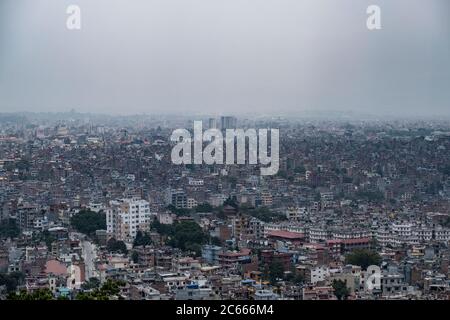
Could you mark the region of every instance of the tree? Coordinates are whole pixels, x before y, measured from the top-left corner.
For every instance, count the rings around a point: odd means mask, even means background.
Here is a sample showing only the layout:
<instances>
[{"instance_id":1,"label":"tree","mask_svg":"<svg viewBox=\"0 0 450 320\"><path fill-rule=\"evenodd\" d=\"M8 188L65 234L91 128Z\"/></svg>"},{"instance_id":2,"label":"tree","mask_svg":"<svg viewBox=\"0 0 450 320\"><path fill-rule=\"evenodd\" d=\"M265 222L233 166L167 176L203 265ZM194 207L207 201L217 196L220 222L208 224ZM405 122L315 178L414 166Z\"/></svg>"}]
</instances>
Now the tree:
<instances>
[{"instance_id":1,"label":"tree","mask_svg":"<svg viewBox=\"0 0 450 320\"><path fill-rule=\"evenodd\" d=\"M446 217L446 219L441 223L443 227L448 228L450 227L450 217Z\"/></svg>"},{"instance_id":2,"label":"tree","mask_svg":"<svg viewBox=\"0 0 450 320\"><path fill-rule=\"evenodd\" d=\"M275 260L270 264L269 269L269 277L271 284L275 284L279 278L283 278L284 272L284 268L283 264L279 261L277 260Z\"/></svg>"},{"instance_id":3,"label":"tree","mask_svg":"<svg viewBox=\"0 0 450 320\"><path fill-rule=\"evenodd\" d=\"M51 291L47 288L43 289L38 289L34 291L31 293L29 293L24 290L23 290L18 293L10 293L7 297L8 300L54 300L54 297Z\"/></svg>"},{"instance_id":4,"label":"tree","mask_svg":"<svg viewBox=\"0 0 450 320\"><path fill-rule=\"evenodd\" d=\"M269 208L265 207L258 207L260 208L252 209L248 210L246 213L262 221L267 222L271 222L275 221L286 220L286 216L278 214L270 210Z\"/></svg>"},{"instance_id":5,"label":"tree","mask_svg":"<svg viewBox=\"0 0 450 320\"><path fill-rule=\"evenodd\" d=\"M338 300L346 300L349 295L350 295L350 291L346 285L346 282L342 280L338 279L339 280L334 279L336 280L333 280L332 286L334 290L334 293Z\"/></svg>"},{"instance_id":6,"label":"tree","mask_svg":"<svg viewBox=\"0 0 450 320\"><path fill-rule=\"evenodd\" d=\"M203 213L207 212L211 212L213 211L213 207L208 203L204 203L197 205L195 208L195 212Z\"/></svg>"},{"instance_id":7,"label":"tree","mask_svg":"<svg viewBox=\"0 0 450 320\"><path fill-rule=\"evenodd\" d=\"M191 210L186 208L178 208L171 204L168 207L167 205L167 209L178 216L189 216L191 214Z\"/></svg>"},{"instance_id":8,"label":"tree","mask_svg":"<svg viewBox=\"0 0 450 320\"><path fill-rule=\"evenodd\" d=\"M290 271L291 271L289 275L286 280L287 280L296 285L302 284L304 282L304 278L300 272L294 267L296 266L292 266Z\"/></svg>"},{"instance_id":9,"label":"tree","mask_svg":"<svg viewBox=\"0 0 450 320\"><path fill-rule=\"evenodd\" d=\"M0 286L5 286L8 293L17 291L16 290L18 285L23 283L25 276L22 272L13 272L8 274L2 273L0 275Z\"/></svg>"},{"instance_id":10,"label":"tree","mask_svg":"<svg viewBox=\"0 0 450 320\"><path fill-rule=\"evenodd\" d=\"M19 236L20 232L19 228L15 219L6 219L0 222L0 238L15 238Z\"/></svg>"},{"instance_id":11,"label":"tree","mask_svg":"<svg viewBox=\"0 0 450 320\"><path fill-rule=\"evenodd\" d=\"M99 288L101 283L99 279L95 277L91 277L90 279L82 284L81 287L84 290L88 290L95 289Z\"/></svg>"},{"instance_id":12,"label":"tree","mask_svg":"<svg viewBox=\"0 0 450 320\"><path fill-rule=\"evenodd\" d=\"M292 281L293 283L297 285L302 284L306 281L305 280L301 273L296 273Z\"/></svg>"},{"instance_id":13,"label":"tree","mask_svg":"<svg viewBox=\"0 0 450 320\"><path fill-rule=\"evenodd\" d=\"M122 281L116 281L109 279L99 288L95 288L92 292L81 292L76 295L76 300L110 300L113 296L117 296L120 292L120 287L126 284Z\"/></svg>"},{"instance_id":14,"label":"tree","mask_svg":"<svg viewBox=\"0 0 450 320\"><path fill-rule=\"evenodd\" d=\"M134 263L138 263L139 257L139 253L137 251L133 251L131 255L132 260Z\"/></svg>"},{"instance_id":15,"label":"tree","mask_svg":"<svg viewBox=\"0 0 450 320\"><path fill-rule=\"evenodd\" d=\"M303 174L307 171L306 170L304 166L297 166L294 171L294 172L299 174Z\"/></svg>"},{"instance_id":16,"label":"tree","mask_svg":"<svg viewBox=\"0 0 450 320\"><path fill-rule=\"evenodd\" d=\"M151 227L152 230L155 230L159 233L157 234L168 236L173 235L174 231L174 227L173 225L161 224L158 220L154 220L156 221L152 222Z\"/></svg>"},{"instance_id":17,"label":"tree","mask_svg":"<svg viewBox=\"0 0 450 320\"><path fill-rule=\"evenodd\" d=\"M114 238L112 238L108 240L107 245L107 250L110 252L116 253L120 253L127 254L128 252L126 245L123 241L118 241Z\"/></svg>"},{"instance_id":18,"label":"tree","mask_svg":"<svg viewBox=\"0 0 450 320\"><path fill-rule=\"evenodd\" d=\"M72 217L70 221L72 226L78 231L82 233L90 236L94 235L96 230L106 230L106 215L101 212L97 213L89 210L81 210L76 214Z\"/></svg>"},{"instance_id":19,"label":"tree","mask_svg":"<svg viewBox=\"0 0 450 320\"><path fill-rule=\"evenodd\" d=\"M41 241L45 242L48 248L51 249L51 244L56 240L55 236L51 234L48 230L44 230L39 236L40 240Z\"/></svg>"},{"instance_id":20,"label":"tree","mask_svg":"<svg viewBox=\"0 0 450 320\"><path fill-rule=\"evenodd\" d=\"M235 199L231 198L232 197L228 197L224 202L223 206L227 206L228 205L236 209L237 211L239 207L239 206Z\"/></svg>"},{"instance_id":21,"label":"tree","mask_svg":"<svg viewBox=\"0 0 450 320\"><path fill-rule=\"evenodd\" d=\"M149 245L153 242L152 241L150 237L147 233L141 231L137 231L135 239L133 245L133 247L138 246L144 246Z\"/></svg>"},{"instance_id":22,"label":"tree","mask_svg":"<svg viewBox=\"0 0 450 320\"><path fill-rule=\"evenodd\" d=\"M170 245L174 247L179 248L185 251L194 251L197 255L201 255L201 245L206 243L208 238L199 225L195 222L189 221L184 221L186 222L177 223L174 230L173 235L169 242Z\"/></svg>"},{"instance_id":23,"label":"tree","mask_svg":"<svg viewBox=\"0 0 450 320\"><path fill-rule=\"evenodd\" d=\"M209 240L209 243L212 245L218 246L222 246L222 240L221 242L220 238L213 236L211 236Z\"/></svg>"},{"instance_id":24,"label":"tree","mask_svg":"<svg viewBox=\"0 0 450 320\"><path fill-rule=\"evenodd\" d=\"M381 258L378 253L375 252L370 250L360 249L362 250L356 250L347 255L345 260L347 264L350 264L359 266L364 270L366 270L368 266L373 265L378 265L380 264L382 259Z\"/></svg>"}]
</instances>

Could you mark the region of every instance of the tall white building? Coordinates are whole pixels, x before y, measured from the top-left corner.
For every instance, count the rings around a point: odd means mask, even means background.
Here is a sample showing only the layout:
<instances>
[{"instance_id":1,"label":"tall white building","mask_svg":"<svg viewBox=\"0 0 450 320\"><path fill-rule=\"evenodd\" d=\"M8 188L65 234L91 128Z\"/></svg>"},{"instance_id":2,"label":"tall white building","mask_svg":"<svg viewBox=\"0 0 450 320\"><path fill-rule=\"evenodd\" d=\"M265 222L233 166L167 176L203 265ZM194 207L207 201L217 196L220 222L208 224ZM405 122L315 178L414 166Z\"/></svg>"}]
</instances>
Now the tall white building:
<instances>
[{"instance_id":1,"label":"tall white building","mask_svg":"<svg viewBox=\"0 0 450 320\"><path fill-rule=\"evenodd\" d=\"M149 230L151 220L151 216L149 202L145 200L135 199L122 199L118 200L110 201L109 206L106 211L107 234L118 240L132 242L136 236L138 230L145 231Z\"/></svg>"}]
</instances>

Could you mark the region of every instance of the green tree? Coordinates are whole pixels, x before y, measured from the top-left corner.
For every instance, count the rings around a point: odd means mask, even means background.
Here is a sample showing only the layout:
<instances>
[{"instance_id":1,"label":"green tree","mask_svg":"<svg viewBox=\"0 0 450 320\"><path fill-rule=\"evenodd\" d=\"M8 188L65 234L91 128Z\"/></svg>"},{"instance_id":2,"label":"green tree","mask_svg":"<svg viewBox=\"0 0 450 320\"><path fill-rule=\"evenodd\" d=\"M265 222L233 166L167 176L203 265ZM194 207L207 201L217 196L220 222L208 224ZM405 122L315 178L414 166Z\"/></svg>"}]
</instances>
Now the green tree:
<instances>
[{"instance_id":1,"label":"green tree","mask_svg":"<svg viewBox=\"0 0 450 320\"><path fill-rule=\"evenodd\" d=\"M208 203L203 203L201 204L200 204L195 207L195 211L198 212L203 213L207 212L211 212L213 211L213 207Z\"/></svg>"},{"instance_id":2,"label":"green tree","mask_svg":"<svg viewBox=\"0 0 450 320\"><path fill-rule=\"evenodd\" d=\"M97 213L89 210L80 210L77 214L73 215L70 221L72 226L79 232L90 236L94 235L96 230L106 230L106 215L101 212Z\"/></svg>"},{"instance_id":3,"label":"green tree","mask_svg":"<svg viewBox=\"0 0 450 320\"><path fill-rule=\"evenodd\" d=\"M133 251L131 255L132 260L134 263L138 263L139 257L139 253L137 251Z\"/></svg>"},{"instance_id":4,"label":"green tree","mask_svg":"<svg viewBox=\"0 0 450 320\"><path fill-rule=\"evenodd\" d=\"M228 197L224 202L223 206L225 206L229 205L236 209L236 211L239 207L239 206L235 199L234 199L230 197Z\"/></svg>"},{"instance_id":5,"label":"green tree","mask_svg":"<svg viewBox=\"0 0 450 320\"><path fill-rule=\"evenodd\" d=\"M284 267L282 263L278 260L274 260L269 266L269 279L271 283L271 284L275 284L279 278L283 278L284 274Z\"/></svg>"},{"instance_id":6,"label":"green tree","mask_svg":"<svg viewBox=\"0 0 450 320\"><path fill-rule=\"evenodd\" d=\"M99 288L101 283L99 279L95 277L91 277L89 280L84 282L81 286L82 289L84 290L88 290L95 289Z\"/></svg>"},{"instance_id":7,"label":"green tree","mask_svg":"<svg viewBox=\"0 0 450 320\"><path fill-rule=\"evenodd\" d=\"M20 231L16 221L16 219L6 219L0 222L0 238L15 238L19 236L20 235Z\"/></svg>"},{"instance_id":8,"label":"green tree","mask_svg":"<svg viewBox=\"0 0 450 320\"><path fill-rule=\"evenodd\" d=\"M345 261L348 264L360 266L363 270L366 270L368 266L373 265L378 265L380 264L382 259L381 258L378 253L375 252L370 250L360 249L361 250L356 250L350 253L346 256Z\"/></svg>"},{"instance_id":9,"label":"green tree","mask_svg":"<svg viewBox=\"0 0 450 320\"><path fill-rule=\"evenodd\" d=\"M133 244L134 248L136 246L144 246L149 245L153 242L152 241L150 237L147 233L141 231L137 231L135 239Z\"/></svg>"},{"instance_id":10,"label":"green tree","mask_svg":"<svg viewBox=\"0 0 450 320\"><path fill-rule=\"evenodd\" d=\"M184 221L176 224L173 234L168 244L174 247L179 248L185 251L194 251L197 255L201 255L201 245L206 243L208 238L201 228L196 222L188 221Z\"/></svg>"},{"instance_id":11,"label":"green tree","mask_svg":"<svg viewBox=\"0 0 450 320\"><path fill-rule=\"evenodd\" d=\"M191 214L191 210L186 208L178 208L171 204L172 205L167 206L167 209L178 216L189 216Z\"/></svg>"},{"instance_id":12,"label":"green tree","mask_svg":"<svg viewBox=\"0 0 450 320\"><path fill-rule=\"evenodd\" d=\"M162 224L157 220L155 220L151 225L151 230L155 230L156 232L162 236L167 236L165 237L171 236L174 234L175 228L173 225Z\"/></svg>"},{"instance_id":13,"label":"green tree","mask_svg":"<svg viewBox=\"0 0 450 320\"><path fill-rule=\"evenodd\" d=\"M220 238L213 236L211 236L209 240L209 242L211 245L222 246L222 240L221 242Z\"/></svg>"},{"instance_id":14,"label":"green tree","mask_svg":"<svg viewBox=\"0 0 450 320\"><path fill-rule=\"evenodd\" d=\"M287 219L285 215L281 215L274 212L269 209L270 208L264 207L258 207L260 208L253 209L249 209L246 213L262 221L267 222L280 221L285 220Z\"/></svg>"},{"instance_id":15,"label":"green tree","mask_svg":"<svg viewBox=\"0 0 450 320\"><path fill-rule=\"evenodd\" d=\"M109 300L120 293L120 288L126 284L122 281L117 281L109 279L99 288L95 288L92 292L81 292L76 295L76 300Z\"/></svg>"},{"instance_id":16,"label":"green tree","mask_svg":"<svg viewBox=\"0 0 450 320\"><path fill-rule=\"evenodd\" d=\"M34 291L31 293L29 293L24 290L23 290L18 293L10 293L7 297L8 300L54 300L54 297L52 293L49 289L45 288L46 289L38 289Z\"/></svg>"},{"instance_id":17,"label":"green tree","mask_svg":"<svg viewBox=\"0 0 450 320\"><path fill-rule=\"evenodd\" d=\"M334 293L338 300L346 300L349 295L350 295L350 291L348 287L346 286L346 282L342 280L338 279L339 280L334 279L332 283L332 286L334 290Z\"/></svg>"},{"instance_id":18,"label":"green tree","mask_svg":"<svg viewBox=\"0 0 450 320\"><path fill-rule=\"evenodd\" d=\"M118 241L114 238L112 238L108 240L107 245L107 250L110 252L116 253L120 253L127 254L128 252L126 245L123 241Z\"/></svg>"},{"instance_id":19,"label":"green tree","mask_svg":"<svg viewBox=\"0 0 450 320\"><path fill-rule=\"evenodd\" d=\"M5 286L8 293L17 291L16 290L18 285L22 284L25 277L25 275L21 272L13 272L8 274L4 273L0 273L0 286Z\"/></svg>"},{"instance_id":20,"label":"green tree","mask_svg":"<svg viewBox=\"0 0 450 320\"><path fill-rule=\"evenodd\" d=\"M39 234L40 241L44 241L49 249L51 248L51 244L57 239L47 230L44 230L43 232Z\"/></svg>"}]
</instances>

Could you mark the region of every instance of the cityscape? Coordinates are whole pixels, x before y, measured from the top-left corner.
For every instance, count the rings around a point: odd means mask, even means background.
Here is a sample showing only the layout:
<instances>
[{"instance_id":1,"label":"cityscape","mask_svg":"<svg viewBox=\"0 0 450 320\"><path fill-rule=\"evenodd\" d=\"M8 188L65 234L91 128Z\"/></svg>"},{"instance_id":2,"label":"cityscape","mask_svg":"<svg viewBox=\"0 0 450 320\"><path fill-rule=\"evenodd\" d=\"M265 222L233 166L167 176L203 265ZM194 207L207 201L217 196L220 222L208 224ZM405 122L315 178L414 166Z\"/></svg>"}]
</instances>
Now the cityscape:
<instances>
[{"instance_id":1,"label":"cityscape","mask_svg":"<svg viewBox=\"0 0 450 320\"><path fill-rule=\"evenodd\" d=\"M260 164L172 164L170 155L174 142L168 138L175 128L192 128L193 119L186 116L105 116L72 112L58 114L2 113L0 121L0 298L16 300L314 300L412 300L449 299L450 217L450 121L353 119L344 116L335 120L318 117L295 118L226 116L197 118L203 122L204 129L280 128L280 164L276 175L260 175Z\"/></svg>"},{"instance_id":2,"label":"cityscape","mask_svg":"<svg viewBox=\"0 0 450 320\"><path fill-rule=\"evenodd\" d=\"M29 312L28 320L40 315L84 318L98 312L101 317L145 317L222 318L235 315L285 318L315 316L327 311L336 316L365 318L376 314L407 317L407 312L426 311L428 316L450 301L450 1L444 0L49 0L0 0L0 301L1 315Z\"/></svg>"}]
</instances>

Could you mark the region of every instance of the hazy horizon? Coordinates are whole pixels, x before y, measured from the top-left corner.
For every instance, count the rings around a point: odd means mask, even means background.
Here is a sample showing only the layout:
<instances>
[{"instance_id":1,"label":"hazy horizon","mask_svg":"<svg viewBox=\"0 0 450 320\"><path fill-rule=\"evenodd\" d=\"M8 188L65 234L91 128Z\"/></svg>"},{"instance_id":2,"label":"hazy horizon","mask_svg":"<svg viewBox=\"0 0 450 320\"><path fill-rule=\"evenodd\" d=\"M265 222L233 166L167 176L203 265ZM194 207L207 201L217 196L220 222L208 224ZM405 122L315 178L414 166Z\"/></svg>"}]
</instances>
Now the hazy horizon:
<instances>
[{"instance_id":1,"label":"hazy horizon","mask_svg":"<svg viewBox=\"0 0 450 320\"><path fill-rule=\"evenodd\" d=\"M0 4L0 112L66 112L72 109L84 113L115 114L165 114L178 113L236 115L249 113L283 115L328 111L382 116L429 117L449 116L450 107L450 2L446 0L342 0L338 2L329 0L60 0L2 0ZM71 4L80 5L82 12L82 30L72 31L66 29L66 7ZM366 8L372 4L380 5L382 12L382 30L370 31L366 28Z\"/></svg>"}]
</instances>

